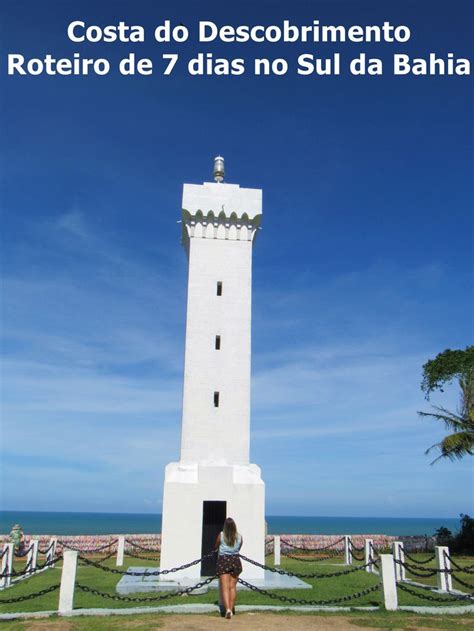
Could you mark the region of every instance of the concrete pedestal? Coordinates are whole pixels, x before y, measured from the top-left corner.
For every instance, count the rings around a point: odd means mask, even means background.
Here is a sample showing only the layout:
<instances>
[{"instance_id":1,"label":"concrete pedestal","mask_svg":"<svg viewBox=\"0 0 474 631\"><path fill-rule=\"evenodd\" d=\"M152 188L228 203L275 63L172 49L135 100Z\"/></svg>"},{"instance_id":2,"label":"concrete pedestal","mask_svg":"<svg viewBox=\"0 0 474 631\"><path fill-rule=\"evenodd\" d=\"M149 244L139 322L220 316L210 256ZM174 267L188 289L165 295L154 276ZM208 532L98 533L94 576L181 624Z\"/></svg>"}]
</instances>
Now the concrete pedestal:
<instances>
[{"instance_id":1,"label":"concrete pedestal","mask_svg":"<svg viewBox=\"0 0 474 631\"><path fill-rule=\"evenodd\" d=\"M116 592L123 595L148 592L157 592L178 591L194 585L199 581L195 579L186 578L174 579L174 575L168 575L158 580L158 576L146 576L146 572L153 571L154 568L146 567L130 567L129 570L135 573L143 572L144 576L138 576L124 575L118 583L116 587ZM289 589L312 589L312 585L296 577L276 574L268 570L264 574L262 578L247 581L257 587L268 590ZM216 579L207 586L194 590L191 594L198 595L206 592L210 589L219 589L218 579ZM244 591L250 589L238 582L237 587L238 591Z\"/></svg>"},{"instance_id":2,"label":"concrete pedestal","mask_svg":"<svg viewBox=\"0 0 474 631\"><path fill-rule=\"evenodd\" d=\"M163 503L162 544L160 566L162 570L184 565L202 556L203 501L226 501L226 515L234 519L243 538L242 554L260 563L265 564L265 534L264 501L265 489L258 466L252 464L246 465L206 465L194 463L171 463L166 466ZM248 563L243 562L242 579L263 579L264 570ZM201 563L173 574L173 580L184 578L200 579L201 573Z\"/></svg>"}]
</instances>

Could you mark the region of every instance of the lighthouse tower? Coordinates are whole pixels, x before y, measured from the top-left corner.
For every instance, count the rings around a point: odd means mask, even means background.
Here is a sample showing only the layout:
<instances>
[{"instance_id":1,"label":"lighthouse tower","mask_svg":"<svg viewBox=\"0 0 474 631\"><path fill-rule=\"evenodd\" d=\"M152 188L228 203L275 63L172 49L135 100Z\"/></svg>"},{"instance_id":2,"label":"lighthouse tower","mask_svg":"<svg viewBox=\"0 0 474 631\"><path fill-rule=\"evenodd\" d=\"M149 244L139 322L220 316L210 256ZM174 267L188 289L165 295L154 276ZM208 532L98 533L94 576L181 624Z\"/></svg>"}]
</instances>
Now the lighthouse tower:
<instances>
[{"instance_id":1,"label":"lighthouse tower","mask_svg":"<svg viewBox=\"0 0 474 631\"><path fill-rule=\"evenodd\" d=\"M244 542L242 553L260 563L264 562L265 523L264 518L264 485L259 467L249 462L250 430L251 312L252 251L262 212L262 191L224 183L224 160L219 155L214 162L214 182L200 185L184 184L182 203L182 240L189 262L181 446L180 460L166 465L163 504L161 568L166 569L183 565L204 555L213 549L216 538L227 515L235 520ZM174 578L209 576L213 574L213 558L173 574ZM263 570L245 562L242 577L263 578Z\"/></svg>"}]
</instances>

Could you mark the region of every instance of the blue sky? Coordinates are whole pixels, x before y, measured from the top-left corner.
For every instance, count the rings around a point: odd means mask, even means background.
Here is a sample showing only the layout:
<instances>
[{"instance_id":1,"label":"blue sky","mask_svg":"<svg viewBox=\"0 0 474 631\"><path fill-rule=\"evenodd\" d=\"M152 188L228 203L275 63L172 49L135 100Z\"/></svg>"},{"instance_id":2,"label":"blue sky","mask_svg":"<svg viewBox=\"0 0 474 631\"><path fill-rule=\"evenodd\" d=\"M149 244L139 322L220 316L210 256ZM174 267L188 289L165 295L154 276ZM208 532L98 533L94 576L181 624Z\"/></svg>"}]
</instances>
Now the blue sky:
<instances>
[{"instance_id":1,"label":"blue sky","mask_svg":"<svg viewBox=\"0 0 474 631\"><path fill-rule=\"evenodd\" d=\"M336 46L197 44L161 48L149 38L145 44L73 44L66 39L66 24L75 19L103 25L123 20L150 28L167 18L193 27L201 18L225 24L276 24L285 18L304 25L317 18L328 24L377 24L386 20L411 26L412 36L408 44L339 45L340 52L349 57L365 50L387 60L395 51L420 56L435 51L473 58L471 2L267 2L218 5L207 2L7 2L2 5L1 195L2 225L2 504L6 509L160 512L164 466L179 455L186 288L186 257L179 244L181 184L210 180L213 155L225 155L228 181L264 189L263 227L254 252L252 461L260 465L267 488L267 514L382 516L452 516L472 510L472 464L468 460L432 465L424 450L443 436L443 427L417 416L417 410L429 408L419 388L423 363L445 348L462 348L472 342L472 229L473 109L472 78L458 77L297 77L190 77L181 66L172 77L5 77L5 53L105 56L115 60L133 51L155 59L161 52L179 52L184 58L203 50L227 57L284 56L293 59L301 52L333 53ZM451 408L457 405L456 387L432 400Z\"/></svg>"}]
</instances>

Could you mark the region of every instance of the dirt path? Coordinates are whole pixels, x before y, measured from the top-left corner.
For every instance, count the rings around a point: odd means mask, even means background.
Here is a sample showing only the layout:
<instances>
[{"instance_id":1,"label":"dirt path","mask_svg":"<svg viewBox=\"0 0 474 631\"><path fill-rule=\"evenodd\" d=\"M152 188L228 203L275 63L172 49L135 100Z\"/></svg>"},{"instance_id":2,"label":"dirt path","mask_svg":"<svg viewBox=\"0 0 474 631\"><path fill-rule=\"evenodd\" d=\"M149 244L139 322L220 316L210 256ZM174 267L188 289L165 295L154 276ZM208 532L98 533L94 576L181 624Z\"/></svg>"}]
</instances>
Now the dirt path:
<instances>
[{"instance_id":1,"label":"dirt path","mask_svg":"<svg viewBox=\"0 0 474 631\"><path fill-rule=\"evenodd\" d=\"M120 629L132 631L199 631L273 631L281 627L287 631L307 631L311 630L324 631L356 631L361 628L354 625L342 617L334 617L330 618L306 615L302 616L279 615L256 613L240 613L229 621L216 616L204 615L157 615L154 621L152 616L146 616L146 621L142 619L129 619L119 616L103 618L90 628L97 629ZM66 620L34 620L26 621L16 628L32 631L77 631L89 628L85 617Z\"/></svg>"},{"instance_id":2,"label":"dirt path","mask_svg":"<svg viewBox=\"0 0 474 631\"><path fill-rule=\"evenodd\" d=\"M166 631L243 631L274 631L279 628L283 630L292 631L325 630L356 631L358 628L342 618L326 618L314 616L294 616L254 613L240 613L229 621L221 618L216 618L209 616L194 616L190 617L182 616L171 616L165 619L162 629Z\"/></svg>"}]
</instances>

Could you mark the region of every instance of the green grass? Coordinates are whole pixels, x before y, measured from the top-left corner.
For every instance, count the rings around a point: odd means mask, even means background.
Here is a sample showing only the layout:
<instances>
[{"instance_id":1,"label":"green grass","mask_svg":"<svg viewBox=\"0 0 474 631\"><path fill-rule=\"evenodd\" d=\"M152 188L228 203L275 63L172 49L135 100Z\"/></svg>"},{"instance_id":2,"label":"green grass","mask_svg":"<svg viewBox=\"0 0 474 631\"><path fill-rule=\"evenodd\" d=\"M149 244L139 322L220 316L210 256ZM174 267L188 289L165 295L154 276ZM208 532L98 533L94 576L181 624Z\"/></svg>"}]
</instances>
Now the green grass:
<instances>
[{"instance_id":1,"label":"green grass","mask_svg":"<svg viewBox=\"0 0 474 631\"><path fill-rule=\"evenodd\" d=\"M310 614L292 614L316 617L342 619L354 626L354 631L358 628L367 629L371 628L410 631L417 629L443 629L456 630L473 628L474 616L468 615L445 617L413 614L402 612L380 612L371 612L370 617L365 613L355 612L339 614L326 613ZM67 631L112 631L118 628L132 628L141 631L153 631L164 628L167 614L141 614L118 618L114 616L106 617L91 616L80 618L69 618L65 620L56 616L43 620L34 620L34 631L39 631L43 628L48 631L57 627L59 631L67 627ZM29 631L32 627L32 620L22 621L17 620L1 623L7 631ZM275 617L275 628L283 615L288 615L288 612L281 613L267 612L264 617ZM192 629L192 621L182 623L184 628ZM200 614L199 618L208 617L215 618L217 614Z\"/></svg>"},{"instance_id":2,"label":"green grass","mask_svg":"<svg viewBox=\"0 0 474 631\"><path fill-rule=\"evenodd\" d=\"M56 568L47 570L39 575L27 579L0 593L0 612L27 612L53 610L57 609L59 593L58 591L33 599L14 604L1 604L2 600L30 594L44 589L60 582L61 564L57 564ZM276 593L291 598L311 600L324 600L338 598L378 584L379 578L364 571L360 571L343 576L325 579L303 579L313 585L313 590L277 590ZM76 587L74 609L93 608L117 608L141 606L153 606L192 603L217 603L218 599L217 589L202 595L174 596L162 601L157 600L143 603L111 600L82 591ZM75 584L81 584L115 596L115 586L122 576L79 564ZM299 574L307 574L316 573L325 574L345 569L340 559L310 563L282 557L282 569ZM268 604L286 606L283 602L250 591L239 591L238 604L255 605L264 605ZM380 591L375 592L340 605L357 606L380 606L381 600ZM444 603L432 603L403 592L399 590L399 605L423 605L438 606ZM158 563L126 557L124 567L143 566L157 568ZM455 560L461 565L473 565L474 558L463 557ZM436 584L436 577L425 579L411 577L425 584ZM111 558L102 564L115 569L115 559ZM154 597L158 594L145 593L130 595L134 597ZM461 574L462 579L474 583L473 575ZM24 567L24 562L15 563L17 569ZM415 558L423 560L428 556L420 554ZM267 564L272 566L272 557L267 557ZM432 562L422 567L435 567ZM457 603L447 603L455 607Z\"/></svg>"}]
</instances>

